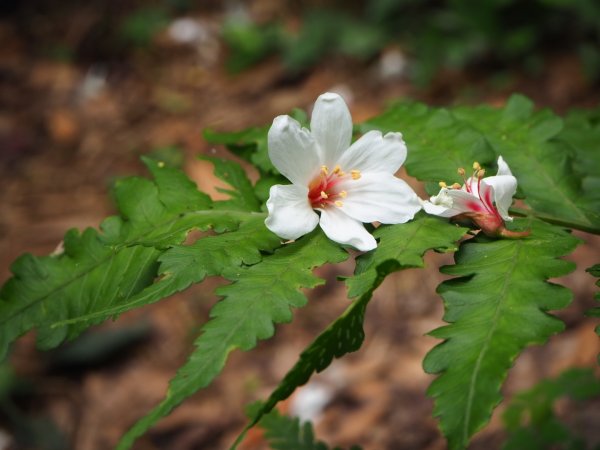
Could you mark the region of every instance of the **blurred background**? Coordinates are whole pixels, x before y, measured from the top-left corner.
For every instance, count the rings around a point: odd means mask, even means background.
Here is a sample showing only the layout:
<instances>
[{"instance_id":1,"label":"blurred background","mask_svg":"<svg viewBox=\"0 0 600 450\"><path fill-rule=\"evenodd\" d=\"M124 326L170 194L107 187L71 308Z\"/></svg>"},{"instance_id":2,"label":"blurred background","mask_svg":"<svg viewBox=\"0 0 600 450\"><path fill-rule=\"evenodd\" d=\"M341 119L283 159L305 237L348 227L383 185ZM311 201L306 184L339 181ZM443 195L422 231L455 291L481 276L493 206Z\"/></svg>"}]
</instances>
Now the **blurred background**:
<instances>
[{"instance_id":1,"label":"blurred background","mask_svg":"<svg viewBox=\"0 0 600 450\"><path fill-rule=\"evenodd\" d=\"M319 94L332 90L345 96L356 123L379 113L392 99L411 98L438 105L487 103L500 106L512 92L520 92L562 114L570 108L596 106L600 97L600 4L594 0L490 0L486 2L429 0L296 1L88 0L3 0L0 7L0 282L10 277L9 264L23 251L41 255L53 252L67 229L94 226L115 210L108 191L117 177L145 173L138 157L149 152L180 166L203 190L218 196L210 166L195 157L213 149L202 139L202 128L231 132L264 124L296 107L309 108ZM33 333L21 338L15 345L9 362L0 366L0 449L69 449L96 450L113 448L121 434L163 397L168 381L190 353L193 341L216 299L210 292L222 281L210 280L200 287L91 330L74 342L47 353L36 352ZM421 371L422 356L437 342L423 334L442 324L443 307L434 289L442 279L436 268L453 260L448 255L428 255L426 270L408 270L390 277L377 292L366 317L367 338L360 352L335 363L283 406L285 411L309 413L305 403L316 396L318 404L312 413L318 437L334 445L360 444L366 449L444 449L445 443L431 417L432 403L424 394L431 379ZM221 449L231 443L244 424L243 405L267 396L311 339L347 306L344 288L334 274L353 272L351 263L319 272L329 283L310 292L310 304L296 313L294 324L279 326L275 338L247 354L234 353L221 377L208 389L191 398L138 442L137 449ZM504 389L508 396L570 366L594 366L599 346L593 323L582 315L593 304L594 280L582 270L597 262L599 239L580 233L588 244L573 255L580 270L561 280L576 292L573 304L559 314L567 323L567 331L542 348L528 349L519 359ZM600 443L600 400L582 406L561 403L558 413L591 443ZM499 449L505 435L497 412L490 426L473 440L473 449ZM244 449L265 448L260 438L251 436ZM230 157L226 150L217 146L216 153Z\"/></svg>"}]
</instances>

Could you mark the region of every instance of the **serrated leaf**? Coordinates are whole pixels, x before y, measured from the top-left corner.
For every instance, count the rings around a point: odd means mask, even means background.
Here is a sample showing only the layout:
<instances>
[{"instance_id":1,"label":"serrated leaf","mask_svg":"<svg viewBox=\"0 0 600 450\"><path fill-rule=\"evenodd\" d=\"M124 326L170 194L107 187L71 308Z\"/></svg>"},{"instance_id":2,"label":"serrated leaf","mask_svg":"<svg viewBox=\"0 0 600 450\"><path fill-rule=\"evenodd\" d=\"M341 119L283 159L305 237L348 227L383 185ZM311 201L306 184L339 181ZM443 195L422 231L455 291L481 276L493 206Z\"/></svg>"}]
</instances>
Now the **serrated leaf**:
<instances>
[{"instance_id":1,"label":"serrated leaf","mask_svg":"<svg viewBox=\"0 0 600 450\"><path fill-rule=\"evenodd\" d=\"M529 390L519 393L513 398L503 415L503 420L509 433L509 437L502 449L507 450L535 449L544 450L550 448L573 448L587 448L583 441L558 420L554 412L555 403L562 397L568 396L575 400L580 401L600 396L600 381L594 375L591 369L570 369L555 379L541 381Z\"/></svg>"},{"instance_id":2,"label":"serrated leaf","mask_svg":"<svg viewBox=\"0 0 600 450\"><path fill-rule=\"evenodd\" d=\"M568 112L570 113L565 117L565 126L557 138L565 142L572 147L576 155L574 163L574 170L581 179L582 188L586 197L596 200L600 200L600 160L600 108L588 111L577 110Z\"/></svg>"},{"instance_id":3,"label":"serrated leaf","mask_svg":"<svg viewBox=\"0 0 600 450\"><path fill-rule=\"evenodd\" d=\"M405 165L406 169L409 174L423 181L432 181L436 183L443 180L451 184L455 182L462 181L456 171L458 167L463 167L476 160L485 165L493 164L495 157L494 153L485 139L471 124L456 119L449 110L431 108L421 103L399 103L394 105L382 114L360 125L359 130L364 133L370 130L376 129L385 132L401 131L409 149Z\"/></svg>"},{"instance_id":4,"label":"serrated leaf","mask_svg":"<svg viewBox=\"0 0 600 450\"><path fill-rule=\"evenodd\" d=\"M254 127L238 132L225 132L221 133L215 132L209 129L205 129L203 133L204 138L210 143L225 145L231 152L252 163L258 168L261 173L277 173L268 156L267 139L267 135L270 125L262 127Z\"/></svg>"},{"instance_id":5,"label":"serrated leaf","mask_svg":"<svg viewBox=\"0 0 600 450\"><path fill-rule=\"evenodd\" d=\"M260 214L236 213L235 217L240 227L229 232L202 238L193 244L172 246L157 259L160 264L158 281L119 304L105 309L97 310L90 314L81 316L72 316L69 320L53 324L54 327L90 320L104 320L132 309L153 303L188 288L191 284L203 281L206 277L220 275L238 266L257 264L262 258L261 252L270 252L281 245L280 239L264 226L264 215Z\"/></svg>"},{"instance_id":6,"label":"serrated leaf","mask_svg":"<svg viewBox=\"0 0 600 450\"><path fill-rule=\"evenodd\" d=\"M181 172L149 159L144 162L156 176L155 181L134 177L119 181L114 191L121 217L110 217L101 224L102 234L90 228L80 234L74 230L69 231L64 237L64 252L39 258L27 254L15 261L11 268L14 275L0 291L0 357L5 357L9 343L32 328L38 329L38 345L44 349L53 348L65 339L71 339L96 321L81 322L60 327L51 327L56 323L116 305L135 295L152 282L156 274L158 257L162 247L181 242L189 230L195 228L205 229L219 221L203 212L212 204L206 195L198 192L194 184Z\"/></svg>"},{"instance_id":7,"label":"serrated leaf","mask_svg":"<svg viewBox=\"0 0 600 450\"><path fill-rule=\"evenodd\" d=\"M600 264L597 264L585 270L596 278L600 278L600 268ZM587 316L600 318L600 305L587 311L586 314ZM600 301L600 292L596 292L594 296L596 300ZM596 334L600 335L600 325L597 325L595 329ZM596 287L600 287L600 279L596 283ZM600 354L598 357L598 362L600 365Z\"/></svg>"},{"instance_id":8,"label":"serrated leaf","mask_svg":"<svg viewBox=\"0 0 600 450\"><path fill-rule=\"evenodd\" d=\"M249 350L255 346L258 339L267 339L274 334L274 323L289 322L292 317L291 308L304 306L307 300L299 289L314 287L324 281L312 274L314 268L323 264L341 262L347 258L347 253L329 240L319 229L307 236L278 250L272 255L264 257L260 263L230 270L222 275L233 282L218 289L216 293L225 297L211 310L211 319L203 328L203 332L196 341L196 348L188 361L179 371L171 383L165 399L125 435L119 444L118 449L128 449L137 437L146 431L159 419L167 414L187 397L210 383L222 369L229 353L234 349Z\"/></svg>"},{"instance_id":9,"label":"serrated leaf","mask_svg":"<svg viewBox=\"0 0 600 450\"><path fill-rule=\"evenodd\" d=\"M574 264L557 258L570 253L580 241L562 229L534 219L520 219L515 221L518 228L531 228L531 236L517 240L493 240L481 235L462 245L455 257L456 265L444 267L442 272L458 277L440 284L438 291L444 300L446 311L444 319L449 325L434 330L430 335L445 340L429 352L424 361L425 372L440 375L430 386L427 394L435 399L434 415L439 417L441 429L448 440L450 449L465 448L471 436L488 422L492 411L501 399L500 388L509 368L521 350L528 345L544 343L548 337L563 330L564 324L546 311L563 308L569 304L572 295L570 291L559 285L548 283L546 279L564 275L574 269Z\"/></svg>"},{"instance_id":10,"label":"serrated leaf","mask_svg":"<svg viewBox=\"0 0 600 450\"><path fill-rule=\"evenodd\" d=\"M230 185L232 189L217 188L218 191L229 195L230 199L221 201L215 203L214 207L220 209L230 209L246 211L260 211L260 204L254 192L254 189L243 168L238 164L232 161L226 159L203 156L202 159L210 161L213 165L215 175Z\"/></svg>"},{"instance_id":11,"label":"serrated leaf","mask_svg":"<svg viewBox=\"0 0 600 450\"><path fill-rule=\"evenodd\" d=\"M233 153L247 161L252 163L259 171L261 176L276 175L280 175L271 162L268 153L268 146L267 137L270 124L262 127L253 127L237 132L223 132L221 133L208 129L203 130L203 137L210 143L224 145ZM289 115L299 122L302 126L307 126L308 120L306 113L302 110L298 109L294 109Z\"/></svg>"},{"instance_id":12,"label":"serrated leaf","mask_svg":"<svg viewBox=\"0 0 600 450\"><path fill-rule=\"evenodd\" d=\"M463 236L465 230L427 215L418 215L413 222L379 227L373 234L380 242L375 250L359 257L355 276L346 280L351 296L362 295L354 301L341 316L337 319L308 346L301 354L298 361L287 374L269 398L255 414L235 443L239 443L245 432L260 420L262 416L272 410L276 404L290 396L298 386L305 384L313 373L320 372L329 366L332 360L359 349L364 339L363 323L365 311L375 289L379 286L386 276L395 271L413 267L423 267L423 254L430 249L453 251L456 247L455 242Z\"/></svg>"},{"instance_id":13,"label":"serrated leaf","mask_svg":"<svg viewBox=\"0 0 600 450\"><path fill-rule=\"evenodd\" d=\"M262 418L259 425L265 432L264 436L272 450L327 450L330 448L324 443L315 439L313 428L310 422L300 423L300 419L281 415L277 410L273 410ZM357 446L352 446L350 450L362 450ZM331 450L341 450L338 446Z\"/></svg>"},{"instance_id":14,"label":"serrated leaf","mask_svg":"<svg viewBox=\"0 0 600 450\"><path fill-rule=\"evenodd\" d=\"M358 127L363 132L373 129L385 131L400 131L404 134L409 150L405 165L408 173L425 182L463 183L455 170L460 167L469 167L474 160L488 168L494 167L497 156L502 155L518 180L520 192L526 197L526 201L540 218L600 234L600 180L595 162L599 143L596 139L597 124L589 125L594 131L583 131L584 138L577 134L581 127L573 126L573 133L560 133L563 126L563 120L548 110L534 112L532 102L522 96L514 95L503 109L497 109L489 106L436 109L417 103L401 103L394 105L381 115L369 120ZM577 170L581 171L584 166L586 175L583 180Z\"/></svg>"},{"instance_id":15,"label":"serrated leaf","mask_svg":"<svg viewBox=\"0 0 600 450\"><path fill-rule=\"evenodd\" d=\"M401 262L403 268L416 267L422 267L423 263L422 257L425 251L432 249L439 251L452 252L457 250L456 242L466 233L467 228L461 228L446 221L421 213L410 223L388 226L381 226L373 233L374 237L380 241L376 251L367 253L358 258L354 276L346 280L348 287L348 296L352 298L363 294L373 288L377 275L377 267L382 263L388 260L396 260Z\"/></svg>"}]
</instances>

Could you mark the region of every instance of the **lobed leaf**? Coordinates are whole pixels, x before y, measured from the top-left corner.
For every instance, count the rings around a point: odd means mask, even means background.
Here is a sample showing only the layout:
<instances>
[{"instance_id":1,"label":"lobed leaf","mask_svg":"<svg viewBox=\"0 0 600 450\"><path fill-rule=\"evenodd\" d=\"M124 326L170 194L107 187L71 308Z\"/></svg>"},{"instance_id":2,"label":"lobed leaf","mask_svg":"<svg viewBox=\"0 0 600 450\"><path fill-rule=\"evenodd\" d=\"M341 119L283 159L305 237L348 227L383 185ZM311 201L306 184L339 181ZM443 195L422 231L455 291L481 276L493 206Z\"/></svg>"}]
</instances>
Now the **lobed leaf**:
<instances>
[{"instance_id":1,"label":"lobed leaf","mask_svg":"<svg viewBox=\"0 0 600 450\"><path fill-rule=\"evenodd\" d=\"M434 330L430 335L445 340L429 352L424 361L425 372L439 375L429 388L428 394L435 399L434 415L440 418L440 426L452 449L466 448L471 436L488 422L492 411L501 400L500 387L515 358L525 346L545 343L549 336L563 330L564 324L546 311L564 308L571 301L571 292L564 287L546 282L548 278L561 276L574 269L574 263L556 259L569 253L578 245L579 240L560 228L534 219L517 219L517 227L531 228L531 236L517 240L493 240L481 235L463 244L455 257L456 265L443 267L443 272L458 277L440 284L438 291L444 299L446 311L444 319L449 325Z\"/></svg>"},{"instance_id":2,"label":"lobed leaf","mask_svg":"<svg viewBox=\"0 0 600 450\"><path fill-rule=\"evenodd\" d=\"M240 442L245 432L253 426L279 402L290 396L298 386L305 384L313 373L322 371L330 365L333 359L358 350L364 339L363 323L365 311L374 291L390 273L407 268L423 266L423 256L426 251L433 249L453 252L456 248L455 242L463 236L466 230L429 216L422 214L416 217L414 221L403 224L381 226L373 233L380 241L376 249L359 257L355 275L345 281L352 296L361 295L343 313L302 352L297 362L262 406L256 411L251 420L237 440L235 445Z\"/></svg>"},{"instance_id":3,"label":"lobed leaf","mask_svg":"<svg viewBox=\"0 0 600 450\"><path fill-rule=\"evenodd\" d=\"M399 103L394 105L382 114L360 125L358 131L365 132L375 129L384 132L401 131L409 149L405 166L408 173L420 180L434 182L445 181L451 184L462 180L458 176L456 170L476 160L483 164L492 164L495 159L494 153L485 138L472 124L456 119L449 110L432 108L420 103Z\"/></svg>"},{"instance_id":4,"label":"lobed leaf","mask_svg":"<svg viewBox=\"0 0 600 450\"><path fill-rule=\"evenodd\" d=\"M585 270L596 278L600 278L600 264L597 264ZM587 311L586 315L588 316L600 318L600 305ZM596 292L594 298L600 302L600 292ZM600 325L596 325L595 331L600 337ZM596 286L600 287L600 280L596 281ZM600 365L600 354L598 357L598 362Z\"/></svg>"},{"instance_id":5,"label":"lobed leaf","mask_svg":"<svg viewBox=\"0 0 600 450\"><path fill-rule=\"evenodd\" d=\"M206 157L201 158L209 161L213 164L215 175L231 186L231 189L217 188L218 191L227 194L230 198L227 200L215 202L215 207L221 209L229 209L245 211L260 211L260 204L254 192L254 189L243 168L238 164L232 161L220 158Z\"/></svg>"},{"instance_id":6,"label":"lobed leaf","mask_svg":"<svg viewBox=\"0 0 600 450\"><path fill-rule=\"evenodd\" d=\"M110 217L101 224L101 233L93 229L87 229L81 234L74 229L67 232L64 239L64 249L49 256L37 257L26 254L15 261L11 268L14 275L0 291L0 359L5 357L10 342L34 327L38 329L37 337L39 348L48 349L54 347L66 339L72 339L97 320L90 320L58 327L53 324L108 308L118 304L135 295L154 280L158 266L157 260L164 247L181 242L191 228L205 229L217 225L222 228L233 226L229 216L214 217L205 212L212 204L209 197L197 190L194 184L182 172L145 158L146 165L155 176L155 181L134 177L119 181L114 189L120 216Z\"/></svg>"},{"instance_id":7,"label":"lobed leaf","mask_svg":"<svg viewBox=\"0 0 600 450\"><path fill-rule=\"evenodd\" d=\"M462 181L456 172L458 167L469 167L474 160L489 168L493 167L498 156L502 155L508 163L519 184L519 191L537 216L548 221L565 225L600 234L600 180L597 167L600 130L596 116L592 113L567 120L567 126L563 131L563 120L548 110L534 112L532 101L515 94L501 110L487 106L440 109L431 108L419 103L397 103L382 114L358 126L361 132L378 129L384 132L402 130L409 150L405 165L408 173L423 181L434 183L445 181L449 184ZM437 186L432 184L429 193L437 192Z\"/></svg>"},{"instance_id":8,"label":"lobed leaf","mask_svg":"<svg viewBox=\"0 0 600 450\"><path fill-rule=\"evenodd\" d=\"M121 440L118 449L129 448L136 439L186 398L210 383L222 369L229 353L236 348L246 351L254 347L259 339L267 339L274 334L274 323L289 322L292 317L291 308L304 306L307 300L299 289L315 287L324 281L311 274L313 269L326 263L336 263L347 259L347 253L331 241L318 229L309 235L276 251L271 255L263 257L262 262L249 266L242 266L222 273L232 283L218 289L216 293L224 297L211 311L211 319L203 328L203 332L195 342L196 348L188 361L171 381L166 398L145 417L135 424Z\"/></svg>"},{"instance_id":9,"label":"lobed leaf","mask_svg":"<svg viewBox=\"0 0 600 450\"><path fill-rule=\"evenodd\" d=\"M444 252L453 252L457 250L456 242L462 238L467 230L435 217L420 213L413 221L403 224L388 226L381 226L375 230L373 234L380 242L376 250L362 255L358 258L354 276L346 280L348 288L348 294L350 298L362 295L372 289L377 278L377 267L385 261L392 260L399 261L403 269L413 267L423 267L423 254L429 250Z\"/></svg>"},{"instance_id":10,"label":"lobed leaf","mask_svg":"<svg viewBox=\"0 0 600 450\"><path fill-rule=\"evenodd\" d=\"M72 317L65 321L53 324L54 327L90 320L105 320L135 308L153 303L188 288L191 284L203 281L206 277L220 275L234 267L256 264L262 259L262 252L270 252L281 245L280 239L265 227L263 214L234 213L228 212L228 216L234 216L238 221L240 227L229 232L203 238L190 245L176 245L165 251L157 260L160 264L158 272L160 276L157 281L136 294L114 306L94 311L90 314Z\"/></svg>"}]
</instances>

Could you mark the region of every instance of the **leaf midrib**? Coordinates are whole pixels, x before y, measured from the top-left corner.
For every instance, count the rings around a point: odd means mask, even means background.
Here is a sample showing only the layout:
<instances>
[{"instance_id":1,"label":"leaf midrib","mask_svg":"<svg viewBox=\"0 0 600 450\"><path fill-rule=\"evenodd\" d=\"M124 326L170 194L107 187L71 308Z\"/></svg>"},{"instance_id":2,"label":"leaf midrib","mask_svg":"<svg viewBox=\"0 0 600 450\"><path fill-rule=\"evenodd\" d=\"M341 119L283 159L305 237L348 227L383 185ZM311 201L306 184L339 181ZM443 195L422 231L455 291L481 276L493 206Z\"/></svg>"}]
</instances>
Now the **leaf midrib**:
<instances>
[{"instance_id":1,"label":"leaf midrib","mask_svg":"<svg viewBox=\"0 0 600 450\"><path fill-rule=\"evenodd\" d=\"M498 323L498 316L502 308L501 307L503 303L512 273L515 271L516 263L510 265L510 269L505 278L505 280L500 297L497 303L492 320L492 324L485 338L483 345L479 354L470 380L466 406L465 415L465 419L463 427L463 443L468 443L469 439L469 427L471 419L472 408L476 382L479 374L479 370L483 359L488 350L491 338L495 331ZM518 240L515 254L512 259L516 261L522 248L522 242Z\"/></svg>"},{"instance_id":2,"label":"leaf midrib","mask_svg":"<svg viewBox=\"0 0 600 450\"><path fill-rule=\"evenodd\" d=\"M229 342L232 336L245 324L248 319L254 320L254 315L250 313L256 308L256 302L246 302L249 306L248 313L241 315L242 319L236 321L235 325L231 327L225 338L221 340L220 349L226 344L225 356L236 348L240 348L240 345L231 345ZM180 395L175 396L175 392L181 392L182 388L175 390L170 385L167 398L156 407L155 411L158 411L161 418L164 409L171 410L175 405L171 406L169 400L175 400L175 404L181 403ZM195 368L195 372L200 373L204 373L207 367L212 367L218 355L224 353L212 351L210 358L203 358L201 363ZM289 267L294 265L296 258L288 258L285 264L274 264L281 268L280 273L286 273ZM152 422L144 426L142 431L136 431L133 437L133 440L157 421L153 420ZM313 263L308 267L304 266L303 270L312 271L316 267L323 264ZM278 282L280 278L275 276L270 276L271 283L268 286L273 286ZM184 386L188 386L194 379L190 377L184 377L185 382ZM140 422L138 422L122 439L124 441ZM201 383L197 390L208 385L211 380L208 383ZM306 286L300 285L296 287L296 290ZM117 449L125 448L118 444ZM237 283L239 279L233 281L232 285ZM217 316L212 320L218 320ZM127 444L127 449L131 446ZM265 291L264 287L261 291ZM196 345L196 349L200 348ZM199 339L202 339L203 334ZM255 347L256 344L251 347Z\"/></svg>"},{"instance_id":3,"label":"leaf midrib","mask_svg":"<svg viewBox=\"0 0 600 450\"><path fill-rule=\"evenodd\" d=\"M72 278L39 297L34 299L30 302L22 307L14 311L14 313L0 319L0 324L6 323L30 308L46 300L67 287L73 283L86 276L106 262L115 257L124 249L128 248L148 232L150 228L141 231L133 237L130 237L126 242L111 246L105 247L111 250L104 258L97 260L92 264ZM176 214L178 215L151 228L166 226L172 224L186 216L197 215L208 215L216 213L246 216L251 215L263 214L265 213L232 211L228 210L219 211L215 210L202 210Z\"/></svg>"}]
</instances>

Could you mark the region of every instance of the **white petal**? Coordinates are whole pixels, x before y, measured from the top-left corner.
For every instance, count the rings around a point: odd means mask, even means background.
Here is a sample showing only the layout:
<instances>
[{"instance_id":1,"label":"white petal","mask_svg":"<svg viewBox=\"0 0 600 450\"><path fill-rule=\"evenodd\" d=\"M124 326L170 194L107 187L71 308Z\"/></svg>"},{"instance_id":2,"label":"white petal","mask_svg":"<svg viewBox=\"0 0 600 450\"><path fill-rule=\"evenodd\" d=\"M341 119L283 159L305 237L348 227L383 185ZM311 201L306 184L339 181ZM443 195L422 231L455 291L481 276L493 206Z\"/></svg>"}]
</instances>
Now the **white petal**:
<instances>
[{"instance_id":1,"label":"white petal","mask_svg":"<svg viewBox=\"0 0 600 450\"><path fill-rule=\"evenodd\" d=\"M511 175L501 175L484 178L481 183L483 191L483 186L489 186L493 188L494 201L499 214L506 221L512 221L512 218L508 214L508 210L512 203L512 199L516 191L517 185L517 181L515 177Z\"/></svg>"},{"instance_id":2,"label":"white petal","mask_svg":"<svg viewBox=\"0 0 600 450\"><path fill-rule=\"evenodd\" d=\"M417 196L411 188L402 180L388 173L366 173L356 180L351 179L345 180L339 184L339 189L347 191L347 197L342 199L343 205L341 209L349 216L361 222L372 222L376 221L389 224L404 223L412 219L417 212L422 208Z\"/></svg>"},{"instance_id":3,"label":"white petal","mask_svg":"<svg viewBox=\"0 0 600 450\"><path fill-rule=\"evenodd\" d=\"M337 163L341 155L350 146L352 135L352 119L347 106L342 98L338 94L330 93L325 93L320 96L315 103L311 118L311 133L319 145L323 158L323 163L331 168Z\"/></svg>"},{"instance_id":4,"label":"white petal","mask_svg":"<svg viewBox=\"0 0 600 450\"><path fill-rule=\"evenodd\" d=\"M459 189L447 189L447 195L452 198L452 210L455 214L452 215L455 215L468 212L476 212L489 213L484 204L477 196Z\"/></svg>"},{"instance_id":5,"label":"white petal","mask_svg":"<svg viewBox=\"0 0 600 450\"><path fill-rule=\"evenodd\" d=\"M387 133L384 137L380 131L373 130L368 132L360 138L347 150L342 155L338 162L342 169L346 171L357 169L363 172L385 172L393 174L397 171L405 160L407 153L407 149L402 137L401 133L393 132Z\"/></svg>"},{"instance_id":6,"label":"white petal","mask_svg":"<svg viewBox=\"0 0 600 450\"><path fill-rule=\"evenodd\" d=\"M447 218L452 217L460 213L448 207L442 205L436 204L430 201L426 200L421 202L424 211L429 214Z\"/></svg>"},{"instance_id":7,"label":"white petal","mask_svg":"<svg viewBox=\"0 0 600 450\"><path fill-rule=\"evenodd\" d=\"M500 155L497 162L498 168L497 176L498 175L508 175L512 176L512 173L508 165Z\"/></svg>"},{"instance_id":8,"label":"white petal","mask_svg":"<svg viewBox=\"0 0 600 450\"><path fill-rule=\"evenodd\" d=\"M270 159L279 172L295 184L308 186L309 182L319 173L321 164L318 146L308 130L302 128L296 120L288 116L278 116L274 120L268 134L268 150Z\"/></svg>"},{"instance_id":9,"label":"white petal","mask_svg":"<svg viewBox=\"0 0 600 450\"><path fill-rule=\"evenodd\" d=\"M364 227L360 222L351 218L343 213L341 209L334 206L321 210L320 226L328 237L335 242L352 246L361 251L368 251L376 248L377 244L373 237Z\"/></svg>"},{"instance_id":10,"label":"white petal","mask_svg":"<svg viewBox=\"0 0 600 450\"><path fill-rule=\"evenodd\" d=\"M430 200L424 201L420 199L421 204L426 213L442 217L449 218L461 213L461 212L452 208L454 203L452 197L448 195L448 188L442 188L438 194L438 195L430 197Z\"/></svg>"},{"instance_id":11,"label":"white petal","mask_svg":"<svg viewBox=\"0 0 600 450\"><path fill-rule=\"evenodd\" d=\"M316 227L319 221L319 217L311 208L308 201L308 188L303 186L291 185L273 185L270 190L270 196L266 203L269 214L265 222L267 228L282 238L292 240L310 232Z\"/></svg>"}]
</instances>

